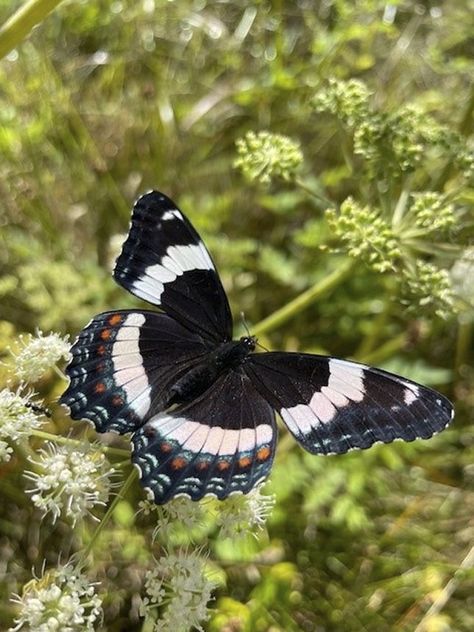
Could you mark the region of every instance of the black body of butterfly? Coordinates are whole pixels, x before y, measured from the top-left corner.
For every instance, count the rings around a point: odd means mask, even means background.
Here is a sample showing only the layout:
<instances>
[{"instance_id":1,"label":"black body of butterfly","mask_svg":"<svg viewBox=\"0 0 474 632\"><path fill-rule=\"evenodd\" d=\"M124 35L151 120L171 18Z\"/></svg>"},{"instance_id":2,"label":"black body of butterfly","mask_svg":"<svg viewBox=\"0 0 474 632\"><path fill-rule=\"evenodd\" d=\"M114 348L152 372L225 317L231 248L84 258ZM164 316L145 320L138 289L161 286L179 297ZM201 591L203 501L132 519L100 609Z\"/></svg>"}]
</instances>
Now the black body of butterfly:
<instances>
[{"instance_id":1,"label":"black body of butterfly","mask_svg":"<svg viewBox=\"0 0 474 632\"><path fill-rule=\"evenodd\" d=\"M60 401L69 407L71 418L92 420L98 432L132 433L133 461L139 468L142 485L150 491L156 503L162 504L181 494L195 500L210 494L222 499L235 492L247 493L268 475L274 457L277 437L276 412L303 448L314 454L337 454L383 442L430 437L447 426L453 415L452 405L442 394L398 376L352 362L311 354L274 352L254 353L256 340L251 335L232 341L233 323L227 297L208 251L193 226L169 198L155 190L141 197L134 206L130 230L113 272L116 281L135 296L161 308L162 312L140 309L107 312L97 316L82 330L72 348L72 358L66 370L71 382Z\"/></svg>"}]
</instances>

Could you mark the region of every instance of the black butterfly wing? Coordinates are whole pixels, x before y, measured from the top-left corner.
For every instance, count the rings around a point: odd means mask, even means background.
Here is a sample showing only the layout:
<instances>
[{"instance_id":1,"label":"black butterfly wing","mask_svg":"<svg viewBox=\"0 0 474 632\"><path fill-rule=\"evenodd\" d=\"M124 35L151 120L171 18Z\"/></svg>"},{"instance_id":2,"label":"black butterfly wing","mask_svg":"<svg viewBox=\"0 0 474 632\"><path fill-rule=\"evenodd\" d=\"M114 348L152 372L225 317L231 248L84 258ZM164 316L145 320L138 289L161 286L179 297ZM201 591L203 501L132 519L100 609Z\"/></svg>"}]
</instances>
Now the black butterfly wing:
<instances>
[{"instance_id":1,"label":"black butterfly wing","mask_svg":"<svg viewBox=\"0 0 474 632\"><path fill-rule=\"evenodd\" d=\"M171 200L160 192L153 191L139 198L134 206L129 234L115 265L114 276L117 282L134 295L160 307L184 326L203 335L216 342L232 339L232 318L227 298L212 260L200 237L188 220Z\"/></svg>"},{"instance_id":2,"label":"black butterfly wing","mask_svg":"<svg viewBox=\"0 0 474 632\"><path fill-rule=\"evenodd\" d=\"M92 421L99 432L115 431L121 433L131 432L141 425L146 418L164 409L170 386L187 370L201 360L209 351L209 342L197 333L192 333L166 314L148 311L108 311L97 316L80 333L71 350L72 358L65 370L71 382L59 402L69 407L72 419L87 419Z\"/></svg>"},{"instance_id":3,"label":"black butterfly wing","mask_svg":"<svg viewBox=\"0 0 474 632\"><path fill-rule=\"evenodd\" d=\"M343 453L356 448L367 448L377 442L389 443L397 439L412 441L417 438L427 439L447 426L453 417L453 407L447 398L435 391L393 374L357 363L309 354L270 352L250 356L245 364L245 370L257 389L270 405L278 412L290 431L304 448L310 452L322 454Z\"/></svg>"},{"instance_id":4,"label":"black butterfly wing","mask_svg":"<svg viewBox=\"0 0 474 632\"><path fill-rule=\"evenodd\" d=\"M162 504L177 496L184 496L197 500L207 495L212 495L220 499L236 492L248 493L257 483L268 475L273 459L277 434L273 410L258 393L245 373L239 370L231 370L220 376L212 386L193 402L155 416L135 432L132 438L134 448L132 459L139 469L142 485L150 490L156 503Z\"/></svg>"}]
</instances>

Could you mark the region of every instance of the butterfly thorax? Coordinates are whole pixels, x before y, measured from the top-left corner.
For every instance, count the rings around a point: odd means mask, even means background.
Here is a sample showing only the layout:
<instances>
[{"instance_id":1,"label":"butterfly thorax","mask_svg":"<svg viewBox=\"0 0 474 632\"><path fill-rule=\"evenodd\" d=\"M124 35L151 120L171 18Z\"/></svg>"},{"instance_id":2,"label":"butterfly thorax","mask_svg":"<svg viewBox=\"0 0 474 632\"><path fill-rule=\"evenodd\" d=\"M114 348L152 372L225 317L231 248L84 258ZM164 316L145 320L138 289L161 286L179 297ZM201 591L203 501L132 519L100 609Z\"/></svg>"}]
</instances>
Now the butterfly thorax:
<instances>
[{"instance_id":1,"label":"butterfly thorax","mask_svg":"<svg viewBox=\"0 0 474 632\"><path fill-rule=\"evenodd\" d=\"M167 407L175 404L189 402L193 400L203 393L214 384L219 375L229 370L234 369L241 365L249 354L255 349L256 344L255 337L243 337L238 341L233 341L222 343L206 356L203 361L196 366L184 373L170 389L170 397L167 403Z\"/></svg>"}]
</instances>

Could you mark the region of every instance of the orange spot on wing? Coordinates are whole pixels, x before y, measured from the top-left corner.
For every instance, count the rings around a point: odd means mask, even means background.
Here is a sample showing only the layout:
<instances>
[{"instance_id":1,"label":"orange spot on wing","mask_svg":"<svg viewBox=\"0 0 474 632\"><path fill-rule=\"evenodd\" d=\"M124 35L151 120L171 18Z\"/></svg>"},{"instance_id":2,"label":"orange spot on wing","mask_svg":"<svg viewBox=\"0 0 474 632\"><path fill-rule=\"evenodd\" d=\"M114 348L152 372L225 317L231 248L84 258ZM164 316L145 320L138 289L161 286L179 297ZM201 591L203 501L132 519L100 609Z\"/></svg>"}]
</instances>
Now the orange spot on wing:
<instances>
[{"instance_id":1,"label":"orange spot on wing","mask_svg":"<svg viewBox=\"0 0 474 632\"><path fill-rule=\"evenodd\" d=\"M105 368L105 363L103 362L99 362L96 367L96 372L102 372Z\"/></svg>"},{"instance_id":2,"label":"orange spot on wing","mask_svg":"<svg viewBox=\"0 0 474 632\"><path fill-rule=\"evenodd\" d=\"M110 316L108 320L108 322L111 326L115 326L121 323L122 321L122 316L118 314L113 314L115 315Z\"/></svg>"},{"instance_id":3,"label":"orange spot on wing","mask_svg":"<svg viewBox=\"0 0 474 632\"><path fill-rule=\"evenodd\" d=\"M172 451L172 446L171 444L166 442L162 442L160 445L160 450L164 453L168 453Z\"/></svg>"},{"instance_id":4,"label":"orange spot on wing","mask_svg":"<svg viewBox=\"0 0 474 632\"><path fill-rule=\"evenodd\" d=\"M217 469L220 471L224 471L228 469L229 469L230 465L228 461L219 461L217 464Z\"/></svg>"},{"instance_id":5,"label":"orange spot on wing","mask_svg":"<svg viewBox=\"0 0 474 632\"><path fill-rule=\"evenodd\" d=\"M99 382L95 385L94 389L95 393L99 393L97 394L103 393L106 391L106 387L105 383L101 382Z\"/></svg>"},{"instance_id":6,"label":"orange spot on wing","mask_svg":"<svg viewBox=\"0 0 474 632\"><path fill-rule=\"evenodd\" d=\"M122 406L124 403L124 401L122 397L118 395L117 395L112 398L112 404L115 406Z\"/></svg>"},{"instance_id":7,"label":"orange spot on wing","mask_svg":"<svg viewBox=\"0 0 474 632\"><path fill-rule=\"evenodd\" d=\"M100 334L101 339L104 340L109 340L111 336L111 330L109 329L103 329Z\"/></svg>"},{"instance_id":8,"label":"orange spot on wing","mask_svg":"<svg viewBox=\"0 0 474 632\"><path fill-rule=\"evenodd\" d=\"M99 355L104 355L106 351L106 349L105 345L101 344L98 348L97 351Z\"/></svg>"},{"instance_id":9,"label":"orange spot on wing","mask_svg":"<svg viewBox=\"0 0 474 632\"><path fill-rule=\"evenodd\" d=\"M269 447L261 447L257 452L257 460L262 461L264 461L268 459L271 453L271 451Z\"/></svg>"},{"instance_id":10,"label":"orange spot on wing","mask_svg":"<svg viewBox=\"0 0 474 632\"><path fill-rule=\"evenodd\" d=\"M243 457L239 459L238 463L241 468L243 468L247 467L251 464L251 460L250 457Z\"/></svg>"},{"instance_id":11,"label":"orange spot on wing","mask_svg":"<svg viewBox=\"0 0 474 632\"><path fill-rule=\"evenodd\" d=\"M207 461L203 460L204 461L199 461L196 465L196 469L199 471L203 471L209 468L209 464Z\"/></svg>"},{"instance_id":12,"label":"orange spot on wing","mask_svg":"<svg viewBox=\"0 0 474 632\"><path fill-rule=\"evenodd\" d=\"M175 457L171 462L171 468L175 470L184 468L187 464L187 460L185 458L179 457Z\"/></svg>"}]
</instances>

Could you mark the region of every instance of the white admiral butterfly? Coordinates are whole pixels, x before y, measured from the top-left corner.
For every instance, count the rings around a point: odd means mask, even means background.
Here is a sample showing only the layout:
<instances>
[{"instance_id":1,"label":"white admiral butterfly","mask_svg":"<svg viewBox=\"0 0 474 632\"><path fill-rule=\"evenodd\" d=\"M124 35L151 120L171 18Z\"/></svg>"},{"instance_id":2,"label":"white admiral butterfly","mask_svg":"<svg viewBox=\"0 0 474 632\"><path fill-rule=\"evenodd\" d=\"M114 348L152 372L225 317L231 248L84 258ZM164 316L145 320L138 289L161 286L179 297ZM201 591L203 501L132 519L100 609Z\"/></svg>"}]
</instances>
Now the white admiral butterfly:
<instances>
[{"instance_id":1,"label":"white admiral butterfly","mask_svg":"<svg viewBox=\"0 0 474 632\"><path fill-rule=\"evenodd\" d=\"M72 419L91 419L98 432L132 433L133 461L139 468L142 483L160 505L179 495L197 500L209 494L221 499L234 492L247 493L270 473L277 437L276 412L302 447L314 454L334 454L400 439L428 438L448 425L453 415L452 405L442 394L398 376L356 363L312 354L275 352L255 353L255 337L232 340L233 323L228 301L210 255L192 225L169 198L155 190L138 199L134 207L130 231L114 269L115 280L134 295L162 308L163 312L136 310L106 312L95 317L79 335L72 348L72 359L66 370L71 382L60 401L69 407Z\"/></svg>"}]
</instances>

